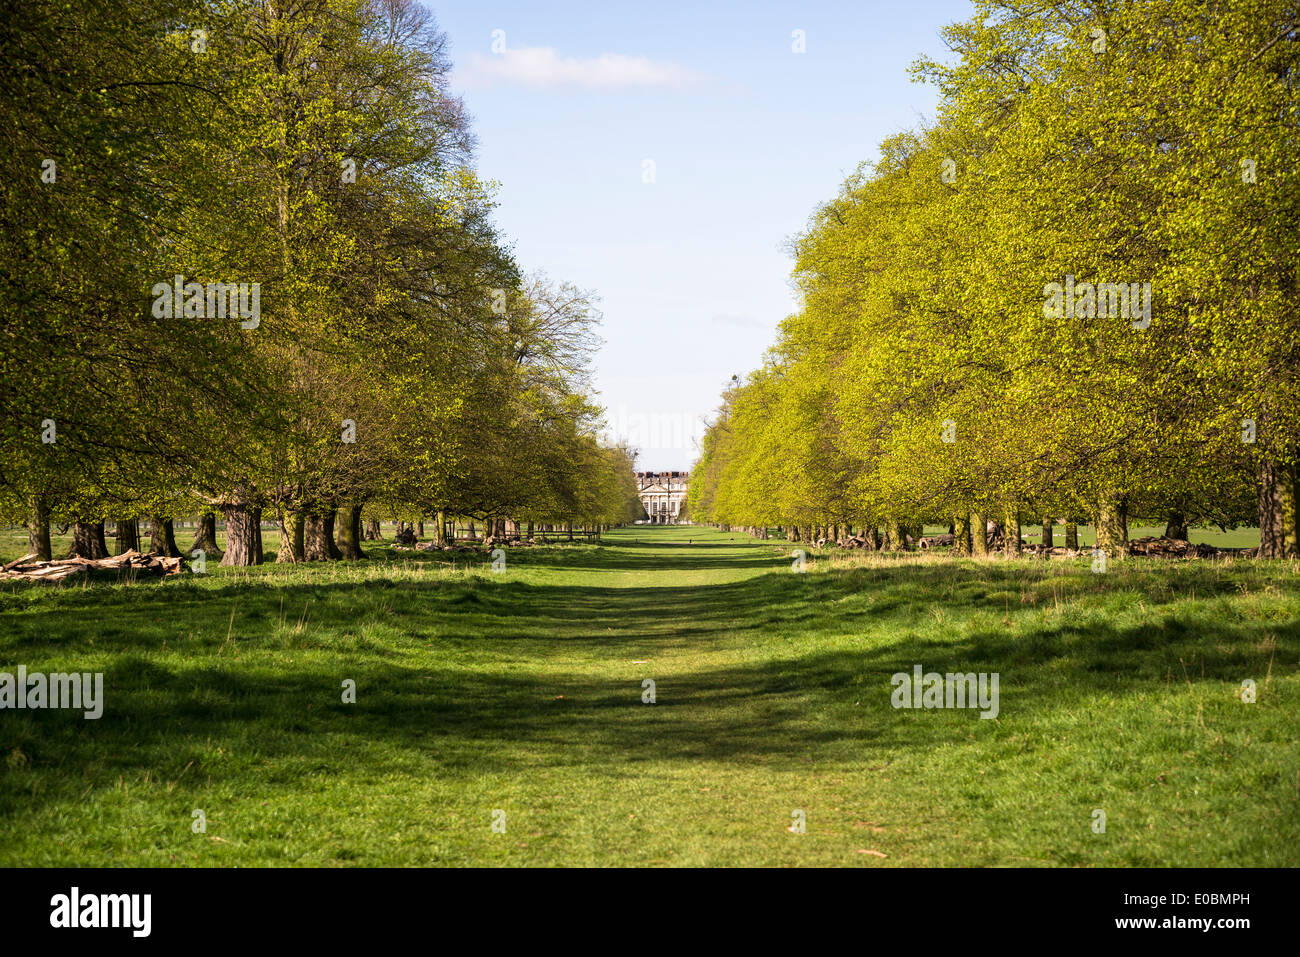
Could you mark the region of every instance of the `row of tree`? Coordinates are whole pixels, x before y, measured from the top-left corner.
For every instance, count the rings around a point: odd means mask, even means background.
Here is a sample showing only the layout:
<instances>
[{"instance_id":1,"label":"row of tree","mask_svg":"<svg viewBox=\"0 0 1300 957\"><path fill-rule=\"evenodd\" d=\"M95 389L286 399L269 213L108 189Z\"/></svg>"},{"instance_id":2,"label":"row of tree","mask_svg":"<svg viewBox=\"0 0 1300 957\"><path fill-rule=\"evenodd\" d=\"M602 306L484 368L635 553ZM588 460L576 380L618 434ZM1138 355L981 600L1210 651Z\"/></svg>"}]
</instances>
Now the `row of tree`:
<instances>
[{"instance_id":1,"label":"row of tree","mask_svg":"<svg viewBox=\"0 0 1300 957\"><path fill-rule=\"evenodd\" d=\"M956 526L959 550L992 518L1010 527L1046 516L1096 524L1100 548L1123 554L1130 519L1167 522L1170 534L1185 536L1188 523L1260 524L1263 557L1297 555L1297 457L1300 435L1300 22L1295 3L1282 0L1072 0L1030 4L979 0L973 20L945 28L949 62L919 61L913 72L941 88L941 111L930 127L883 142L878 163L862 166L792 243L801 309L786 319L761 369L730 385L692 474L690 503L696 518L738 525Z\"/></svg>"},{"instance_id":2,"label":"row of tree","mask_svg":"<svg viewBox=\"0 0 1300 957\"><path fill-rule=\"evenodd\" d=\"M493 190L471 168L473 136L461 102L448 93L445 36L413 0L100 0L70 5L38 1L10 10L0 28L0 217L0 337L0 509L29 525L34 550L47 556L49 522L73 523L76 552L95 557L105 516L130 530L136 516L150 516L164 539L168 517L206 512L225 518L227 565L259 563L261 522L274 514L285 528L281 558L324 558L339 553L331 528L337 515L343 553L359 554L362 509L397 518L440 514L593 525L623 522L638 515L630 450L602 446L588 375L599 315L591 296L567 284L523 274L491 221Z\"/></svg>"}]
</instances>

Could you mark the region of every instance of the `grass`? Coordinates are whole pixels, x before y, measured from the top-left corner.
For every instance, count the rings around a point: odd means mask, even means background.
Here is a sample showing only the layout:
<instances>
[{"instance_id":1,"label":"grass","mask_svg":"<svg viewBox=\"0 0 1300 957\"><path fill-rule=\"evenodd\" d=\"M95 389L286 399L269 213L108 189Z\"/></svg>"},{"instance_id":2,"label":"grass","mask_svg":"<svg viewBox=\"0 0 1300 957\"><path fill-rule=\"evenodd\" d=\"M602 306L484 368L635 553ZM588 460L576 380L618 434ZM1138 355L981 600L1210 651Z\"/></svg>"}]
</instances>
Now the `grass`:
<instances>
[{"instance_id":1,"label":"grass","mask_svg":"<svg viewBox=\"0 0 1300 957\"><path fill-rule=\"evenodd\" d=\"M1099 576L1079 561L961 561L809 551L808 574L792 574L789 544L702 529L633 527L607 534L604 544L509 550L507 571L494 575L482 559L371 549L367 562L215 570L206 578L95 587L0 586L0 669L104 671L107 705L100 721L61 711L0 711L0 865L1067 865L1300 865L1300 564L1125 560ZM918 664L928 670L1000 673L1000 715L993 721L969 710L894 710L889 676ZM806 813L807 834L789 833L793 810ZM642 704L643 679L656 681L657 703ZM1257 702L1240 700L1245 678L1257 681ZM340 701L344 680L356 681L356 704ZM1093 809L1106 811L1106 833L1092 833ZM193 810L205 811L207 833L192 832ZM493 810L505 810L506 833L492 832Z\"/></svg>"}]
</instances>

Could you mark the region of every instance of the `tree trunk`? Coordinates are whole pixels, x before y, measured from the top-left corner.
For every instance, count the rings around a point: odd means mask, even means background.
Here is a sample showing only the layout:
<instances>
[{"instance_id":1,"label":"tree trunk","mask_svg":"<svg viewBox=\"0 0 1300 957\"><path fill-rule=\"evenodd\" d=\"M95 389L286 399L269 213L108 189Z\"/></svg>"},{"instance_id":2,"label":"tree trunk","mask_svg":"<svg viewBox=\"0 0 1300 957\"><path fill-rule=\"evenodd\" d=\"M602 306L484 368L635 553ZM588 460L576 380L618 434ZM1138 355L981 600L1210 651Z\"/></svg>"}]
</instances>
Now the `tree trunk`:
<instances>
[{"instance_id":1,"label":"tree trunk","mask_svg":"<svg viewBox=\"0 0 1300 957\"><path fill-rule=\"evenodd\" d=\"M324 534L330 560L342 560L343 554L336 543L336 511L332 509L323 516L325 527Z\"/></svg>"},{"instance_id":2,"label":"tree trunk","mask_svg":"<svg viewBox=\"0 0 1300 957\"><path fill-rule=\"evenodd\" d=\"M957 517L953 524L954 528L954 554L962 556L971 556L972 550L971 519L969 513L963 513Z\"/></svg>"},{"instance_id":3,"label":"tree trunk","mask_svg":"<svg viewBox=\"0 0 1300 957\"><path fill-rule=\"evenodd\" d=\"M328 561L332 559L332 512L331 519L328 523L325 515L320 513L308 513L303 516L303 557L305 561Z\"/></svg>"},{"instance_id":4,"label":"tree trunk","mask_svg":"<svg viewBox=\"0 0 1300 957\"><path fill-rule=\"evenodd\" d=\"M989 556L987 514L976 512L971 515L972 554L979 558L985 558Z\"/></svg>"},{"instance_id":5,"label":"tree trunk","mask_svg":"<svg viewBox=\"0 0 1300 957\"><path fill-rule=\"evenodd\" d=\"M1189 532L1184 514L1178 511L1171 511L1168 516L1165 532L1163 538L1187 541Z\"/></svg>"},{"instance_id":6,"label":"tree trunk","mask_svg":"<svg viewBox=\"0 0 1300 957\"><path fill-rule=\"evenodd\" d=\"M151 537L150 554L168 557L180 557L181 553L175 541L173 519L155 515L150 518L150 533Z\"/></svg>"},{"instance_id":7,"label":"tree trunk","mask_svg":"<svg viewBox=\"0 0 1300 957\"><path fill-rule=\"evenodd\" d=\"M1117 559L1125 557L1128 551L1126 521L1122 504L1114 499L1106 498L1099 503L1096 520L1096 548L1104 552L1108 559Z\"/></svg>"},{"instance_id":8,"label":"tree trunk","mask_svg":"<svg viewBox=\"0 0 1300 957\"><path fill-rule=\"evenodd\" d=\"M257 525L260 510L246 504L227 504L221 506L226 528L226 549L220 564L226 566L246 567L262 564L263 558Z\"/></svg>"},{"instance_id":9,"label":"tree trunk","mask_svg":"<svg viewBox=\"0 0 1300 957\"><path fill-rule=\"evenodd\" d=\"M138 551L140 547L138 518L131 517L118 519L116 525L117 551L119 555L131 550Z\"/></svg>"},{"instance_id":10,"label":"tree trunk","mask_svg":"<svg viewBox=\"0 0 1300 957\"><path fill-rule=\"evenodd\" d=\"M1065 523L1065 548L1076 551L1079 547L1078 540L1078 527L1076 523L1072 522Z\"/></svg>"},{"instance_id":11,"label":"tree trunk","mask_svg":"<svg viewBox=\"0 0 1300 957\"><path fill-rule=\"evenodd\" d=\"M475 523L471 520L468 526L468 536L469 540L473 541L477 540L477 535L475 527Z\"/></svg>"},{"instance_id":12,"label":"tree trunk","mask_svg":"<svg viewBox=\"0 0 1300 957\"><path fill-rule=\"evenodd\" d=\"M38 496L32 502L27 523L29 543L29 552L35 554L40 561L52 561L49 514L43 499Z\"/></svg>"},{"instance_id":13,"label":"tree trunk","mask_svg":"<svg viewBox=\"0 0 1300 957\"><path fill-rule=\"evenodd\" d=\"M1017 507L1007 508L1005 515L1005 528L1004 533L1005 545L1004 550L1006 557L1011 558L1019 557L1022 553L1021 530L1019 513Z\"/></svg>"},{"instance_id":14,"label":"tree trunk","mask_svg":"<svg viewBox=\"0 0 1300 957\"><path fill-rule=\"evenodd\" d=\"M416 523L416 536L418 540L423 540L425 536L424 522L422 517Z\"/></svg>"},{"instance_id":15,"label":"tree trunk","mask_svg":"<svg viewBox=\"0 0 1300 957\"><path fill-rule=\"evenodd\" d=\"M446 513L440 509L436 514L435 537L435 544L439 546L443 546L447 544Z\"/></svg>"},{"instance_id":16,"label":"tree trunk","mask_svg":"<svg viewBox=\"0 0 1300 957\"><path fill-rule=\"evenodd\" d=\"M361 537L361 505L351 505L340 509L338 515L339 524L338 531L338 543L342 557L348 560L358 560L366 557L360 545Z\"/></svg>"},{"instance_id":17,"label":"tree trunk","mask_svg":"<svg viewBox=\"0 0 1300 957\"><path fill-rule=\"evenodd\" d=\"M278 512L278 522L280 530L280 540L275 559L276 563L295 563L304 561L304 516L301 510L281 508Z\"/></svg>"},{"instance_id":18,"label":"tree trunk","mask_svg":"<svg viewBox=\"0 0 1300 957\"><path fill-rule=\"evenodd\" d=\"M565 529L567 533L567 540L571 542L573 539L573 526L571 521L566 521L565 525Z\"/></svg>"},{"instance_id":19,"label":"tree trunk","mask_svg":"<svg viewBox=\"0 0 1300 957\"><path fill-rule=\"evenodd\" d=\"M374 519L368 519L365 524L365 539L368 541L382 541L382 532L380 520Z\"/></svg>"},{"instance_id":20,"label":"tree trunk","mask_svg":"<svg viewBox=\"0 0 1300 957\"><path fill-rule=\"evenodd\" d=\"M1042 519L1042 544L1049 548L1053 547L1053 519L1045 515Z\"/></svg>"},{"instance_id":21,"label":"tree trunk","mask_svg":"<svg viewBox=\"0 0 1300 957\"><path fill-rule=\"evenodd\" d=\"M1297 481L1294 467L1266 461L1259 469L1259 483L1258 508L1261 542L1258 555L1262 558L1296 558L1300 541L1297 526Z\"/></svg>"},{"instance_id":22,"label":"tree trunk","mask_svg":"<svg viewBox=\"0 0 1300 957\"><path fill-rule=\"evenodd\" d=\"M68 557L76 557L88 559L97 559L109 557L108 551L104 537L104 527L103 522L85 522L76 520L73 527L73 543Z\"/></svg>"},{"instance_id":23,"label":"tree trunk","mask_svg":"<svg viewBox=\"0 0 1300 957\"><path fill-rule=\"evenodd\" d=\"M191 556L195 550L200 550L209 558L219 561L223 554L217 545L217 533L215 512L207 511L200 516L197 530L190 551Z\"/></svg>"}]
</instances>

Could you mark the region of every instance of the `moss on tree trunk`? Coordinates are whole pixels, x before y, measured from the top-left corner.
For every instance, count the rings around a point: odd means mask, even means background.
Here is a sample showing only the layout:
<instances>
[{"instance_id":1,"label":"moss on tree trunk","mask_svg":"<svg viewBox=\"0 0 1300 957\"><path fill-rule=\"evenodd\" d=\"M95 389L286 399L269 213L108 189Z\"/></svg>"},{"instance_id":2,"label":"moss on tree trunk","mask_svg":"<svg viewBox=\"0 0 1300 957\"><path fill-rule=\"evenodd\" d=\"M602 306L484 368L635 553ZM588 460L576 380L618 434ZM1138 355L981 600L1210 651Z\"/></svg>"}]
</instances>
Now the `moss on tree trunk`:
<instances>
[{"instance_id":1,"label":"moss on tree trunk","mask_svg":"<svg viewBox=\"0 0 1300 957\"><path fill-rule=\"evenodd\" d=\"M1103 498L1098 506L1095 526L1096 530L1096 548L1106 553L1109 559L1125 558L1128 552L1128 545L1126 519L1122 502L1113 498Z\"/></svg>"},{"instance_id":2,"label":"moss on tree trunk","mask_svg":"<svg viewBox=\"0 0 1300 957\"><path fill-rule=\"evenodd\" d=\"M964 514L956 517L953 524L954 530L954 554L962 556L970 556L972 552L971 518L969 514Z\"/></svg>"},{"instance_id":3,"label":"moss on tree trunk","mask_svg":"<svg viewBox=\"0 0 1300 957\"><path fill-rule=\"evenodd\" d=\"M976 557L983 558L989 556L987 517L984 513L977 513L971 515L972 554Z\"/></svg>"},{"instance_id":4,"label":"moss on tree trunk","mask_svg":"<svg viewBox=\"0 0 1300 957\"><path fill-rule=\"evenodd\" d=\"M1009 558L1020 557L1022 550L1020 516L1017 508L1011 507L1006 510L1005 515L1004 538L1005 542L1004 547L1005 555Z\"/></svg>"},{"instance_id":5,"label":"moss on tree trunk","mask_svg":"<svg viewBox=\"0 0 1300 957\"><path fill-rule=\"evenodd\" d=\"M42 498L38 497L30 505L27 526L29 544L28 548L29 552L35 554L39 560L48 561L52 559L49 514Z\"/></svg>"},{"instance_id":6,"label":"moss on tree trunk","mask_svg":"<svg viewBox=\"0 0 1300 957\"><path fill-rule=\"evenodd\" d=\"M305 560L304 547L304 513L299 509L285 509L281 511L280 524L280 541L275 560L279 563L297 563Z\"/></svg>"},{"instance_id":7,"label":"moss on tree trunk","mask_svg":"<svg viewBox=\"0 0 1300 957\"><path fill-rule=\"evenodd\" d=\"M360 560L366 557L361 547L361 506L356 505L342 507L338 513L338 544L340 552L343 558L349 560Z\"/></svg>"}]
</instances>

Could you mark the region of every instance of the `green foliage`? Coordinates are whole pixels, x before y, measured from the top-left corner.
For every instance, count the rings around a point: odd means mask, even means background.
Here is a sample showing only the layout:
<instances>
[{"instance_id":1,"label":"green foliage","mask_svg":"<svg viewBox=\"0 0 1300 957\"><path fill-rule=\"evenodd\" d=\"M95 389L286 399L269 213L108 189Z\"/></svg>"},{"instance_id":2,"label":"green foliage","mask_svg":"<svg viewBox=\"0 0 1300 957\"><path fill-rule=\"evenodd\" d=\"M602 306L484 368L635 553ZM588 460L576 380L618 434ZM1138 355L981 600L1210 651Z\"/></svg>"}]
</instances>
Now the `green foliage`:
<instances>
[{"instance_id":1,"label":"green foliage","mask_svg":"<svg viewBox=\"0 0 1300 957\"><path fill-rule=\"evenodd\" d=\"M973 512L1000 517L1009 509L1079 520L1110 513L1162 520L1171 513L1228 524L1249 521L1258 503L1256 474L1282 474L1280 501L1293 501L1300 409L1296 251L1300 246L1300 141L1296 136L1299 34L1292 5L1262 0L1227 7L1176 0L1130 0L1117 4L979 2L974 20L945 30L953 63L918 62L916 74L938 84L944 97L934 126L883 142L878 161L862 167L792 243L802 310L786 320L763 368L729 391L693 474L691 500L698 517L731 524L947 522ZM1149 287L1150 321L1138 298L1129 315L1100 305L1053 313L1051 283ZM1295 553L1266 535L1265 554ZM1280 520L1294 542L1294 509Z\"/></svg>"},{"instance_id":2,"label":"green foliage","mask_svg":"<svg viewBox=\"0 0 1300 957\"><path fill-rule=\"evenodd\" d=\"M282 5L233 0L102 0L74 8L41 2L24 5L4 27L8 66L0 73L3 237L0 254L11 267L0 280L5 389L0 401L0 507L23 519L38 499L56 520L139 514L184 514L203 507L328 511L350 502L425 515L444 510L466 515L538 514L596 525L627 511L619 453L598 448L588 369L599 314L590 295L563 284L524 278L492 222L493 188L473 172L472 134L461 103L448 93L445 38L417 3L328 0ZM179 276L194 284L243 283L260 289L260 321L156 307L157 286ZM57 441L41 441L45 421L56 423ZM45 159L56 163L57 176L42 180Z\"/></svg>"}]
</instances>

